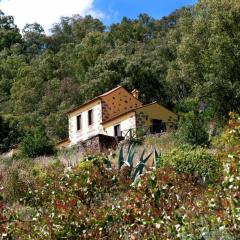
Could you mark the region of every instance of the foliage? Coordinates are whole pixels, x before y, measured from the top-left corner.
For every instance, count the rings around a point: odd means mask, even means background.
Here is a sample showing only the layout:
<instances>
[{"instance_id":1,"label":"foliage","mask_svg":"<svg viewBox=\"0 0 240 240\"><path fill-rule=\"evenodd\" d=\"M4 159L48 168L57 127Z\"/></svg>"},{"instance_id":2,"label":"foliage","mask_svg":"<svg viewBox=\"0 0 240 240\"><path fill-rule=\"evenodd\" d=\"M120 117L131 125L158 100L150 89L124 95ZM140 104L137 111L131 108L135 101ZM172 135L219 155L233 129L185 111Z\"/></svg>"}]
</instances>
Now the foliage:
<instances>
[{"instance_id":1,"label":"foliage","mask_svg":"<svg viewBox=\"0 0 240 240\"><path fill-rule=\"evenodd\" d=\"M47 153L51 150L48 137L38 127L43 125L50 139L56 140L67 136L66 111L101 93L121 84L128 89L138 88L141 92L141 100L146 102L157 101L186 114L181 118L177 135L180 140L185 143L205 145L209 141L204 121L214 117L224 119L229 111L239 111L240 93L239 77L240 27L239 17L240 9L239 1L234 0L201 0L193 7L180 9L161 19L154 19L144 13L135 19L123 18L121 22L106 28L100 20L87 16L63 17L60 22L53 26L51 35L47 37L39 23L28 24L21 36L12 16L4 15L0 10L0 111L5 120L0 120L0 139L1 151L18 142L18 132L31 133L26 135L22 144L30 157ZM161 168L141 174L132 185L133 168L132 164L133 150L126 161L123 156L120 160L121 168L115 169L104 156L87 156L76 166L67 168L57 161L47 166L31 165L29 161L14 160L7 166L0 166L0 238L7 239L167 239L240 239L239 172L240 148L239 115L231 114L231 118L222 137L215 148L217 161L206 149L198 147L177 148L167 152L177 145L171 134L162 139L149 140L148 145L159 144L162 155L155 154L155 164ZM141 173L146 158L143 152L136 170ZM130 164L131 169L126 177L117 171ZM202 105L207 110L199 113ZM212 184L201 184L205 181Z\"/></svg>"},{"instance_id":2,"label":"foliage","mask_svg":"<svg viewBox=\"0 0 240 240\"><path fill-rule=\"evenodd\" d=\"M180 102L176 103L175 107L174 108L175 111L181 113L187 113L197 111L195 110L199 108L198 103L196 99L191 99L187 98L185 99Z\"/></svg>"},{"instance_id":3,"label":"foliage","mask_svg":"<svg viewBox=\"0 0 240 240\"><path fill-rule=\"evenodd\" d=\"M3 119L0 115L0 153L6 151L11 147L18 143L18 138L21 136L17 127L17 123L12 119Z\"/></svg>"},{"instance_id":4,"label":"foliage","mask_svg":"<svg viewBox=\"0 0 240 240\"><path fill-rule=\"evenodd\" d=\"M215 112L219 112L226 115L231 110L239 111L239 82L238 78L239 72L239 60L237 56L239 51L240 44L239 43L240 24L238 18L240 9L238 1L233 0L229 1L223 0L200 0L192 9L192 10L184 15L178 23L178 27L173 30L170 35L171 43L176 58L168 70L167 80L169 84L170 89L175 92L175 96L178 101L187 97L196 97L197 99L214 108Z\"/></svg>"},{"instance_id":5,"label":"foliage","mask_svg":"<svg viewBox=\"0 0 240 240\"><path fill-rule=\"evenodd\" d=\"M150 146L155 146L155 148L160 150L162 152L168 152L172 150L173 149L178 146L178 144L176 140L175 132L171 131L169 131L167 132L160 136L162 137L154 136L146 136L144 140L144 145L148 148L152 147Z\"/></svg>"},{"instance_id":6,"label":"foliage","mask_svg":"<svg viewBox=\"0 0 240 240\"><path fill-rule=\"evenodd\" d=\"M166 35L168 31L176 26L177 21L183 12L179 10L161 20L154 19L145 14L140 14L138 18L133 20L124 18L121 23L110 26L107 32L101 21L90 16L82 17L77 15L70 17L63 17L60 22L54 25L49 36L44 33L42 26L37 23L27 24L23 30L22 36L18 33L13 17L1 14L3 20L1 31L6 36L12 31L20 37L20 41L11 41L7 38L2 38L6 43L7 47L0 48L0 110L4 115L10 114L19 121L19 130L24 132L43 124L51 139L56 140L67 137L67 120L66 111L92 98L121 84L130 90L137 87L141 92L141 98L145 101L159 101L167 105L171 105L171 97L166 93L165 80L168 62L174 60L166 43Z\"/></svg>"},{"instance_id":7,"label":"foliage","mask_svg":"<svg viewBox=\"0 0 240 240\"><path fill-rule=\"evenodd\" d=\"M1 11L0 18L0 110L2 115L11 115L19 121L19 130L25 132L40 125L44 127L53 141L67 137L67 120L66 111L118 85L122 85L129 90L136 88L140 90L141 94L140 98L145 102L157 101L166 106L181 112L196 111L200 104L208 107L203 115L208 118L224 119L230 110L239 111L239 60L238 56L239 48L239 4L233 0L229 2L225 0L201 0L192 7L179 9L161 19L155 19L145 14L141 14L135 19L123 18L121 22L109 26L107 30L101 21L90 16L82 17L78 15L70 17L64 17L52 27L50 36L45 34L41 25L37 23L27 24L21 36L12 16L4 15Z\"/></svg>"},{"instance_id":8,"label":"foliage","mask_svg":"<svg viewBox=\"0 0 240 240\"><path fill-rule=\"evenodd\" d=\"M16 159L9 160L4 166L3 171L2 182L1 184L4 191L2 196L4 200L5 201L9 203L14 203L19 202L21 198L25 197L30 187L34 185L34 179L32 173L34 165L33 164L31 160L14 158Z\"/></svg>"},{"instance_id":9,"label":"foliage","mask_svg":"<svg viewBox=\"0 0 240 240\"><path fill-rule=\"evenodd\" d=\"M174 168L178 173L185 173L189 174L197 181L205 183L213 182L215 180L219 177L218 173L220 172L220 165L218 161L205 149L200 147L194 148L190 146L186 145L178 148L173 149L171 152L162 154L160 158L160 166L170 166Z\"/></svg>"},{"instance_id":10,"label":"foliage","mask_svg":"<svg viewBox=\"0 0 240 240\"><path fill-rule=\"evenodd\" d=\"M4 122L2 117L0 115L0 150L1 152L7 149L6 148L4 141L5 143L5 138L7 137L9 130L7 124Z\"/></svg>"},{"instance_id":11,"label":"foliage","mask_svg":"<svg viewBox=\"0 0 240 240\"><path fill-rule=\"evenodd\" d=\"M230 119L228 123L228 126L223 133L220 145L223 147L218 156L218 158L222 161L224 169L223 174L223 178L222 185L223 191L221 195L225 202L223 202L227 215L227 222L232 225L232 230L236 236L240 236L239 223L240 225L240 114L230 113Z\"/></svg>"},{"instance_id":12,"label":"foliage","mask_svg":"<svg viewBox=\"0 0 240 240\"><path fill-rule=\"evenodd\" d=\"M71 239L79 238L84 239L142 239L232 239L239 239L240 235L239 226L240 222L239 187L240 176L239 172L240 116L231 113L231 118L221 138L215 160L207 150L199 147L195 149L188 147L176 150L167 156L162 153L162 157L155 153L156 157L160 160L166 157L167 164L153 171L149 171L141 175L133 186L131 179L122 178L117 168L113 165L109 166L109 159L104 156L86 156L74 167L65 167L59 161L55 161L51 164L43 166L36 165L29 167L16 162L5 167L4 172L18 171L19 184L11 185L10 195L20 188L24 190L24 194L15 199L20 203L8 206L5 197L0 199L0 226L2 238L13 239L62 239L66 238ZM200 184L196 179L195 171L191 167L190 162L194 162L198 169L204 171L197 177L209 179L215 175L209 172L214 169L217 179L210 184ZM5 184L2 188L2 183L8 183L4 179L8 176L5 174L1 176L0 190L2 196L7 196ZM191 158L187 156L192 156L191 161L179 161ZM178 164L169 167L171 161ZM25 178L29 181L21 181Z\"/></svg>"},{"instance_id":13,"label":"foliage","mask_svg":"<svg viewBox=\"0 0 240 240\"><path fill-rule=\"evenodd\" d=\"M190 113L182 114L178 123L178 128L176 132L176 137L180 143L184 144L199 145L207 145L209 140L209 136L208 134L206 125L205 120L201 113L200 113L188 112Z\"/></svg>"},{"instance_id":14,"label":"foliage","mask_svg":"<svg viewBox=\"0 0 240 240\"><path fill-rule=\"evenodd\" d=\"M136 165L137 166L133 166L133 162L134 156L136 152L135 145L130 143L126 152L126 160L124 157L124 148L127 147L123 144L120 149L118 157L118 172L121 172L122 175L126 177L130 178L134 181L136 181L137 177L142 174L147 162L151 156L152 154L152 152L146 156L144 158L145 152L147 150L144 149Z\"/></svg>"},{"instance_id":15,"label":"foliage","mask_svg":"<svg viewBox=\"0 0 240 240\"><path fill-rule=\"evenodd\" d=\"M22 31L23 33L24 45L26 53L36 55L34 54L38 54L43 50L45 46L43 45L45 44L44 41L45 36L43 27L39 24L38 23L35 23L31 24L26 24Z\"/></svg>"},{"instance_id":16,"label":"foliage","mask_svg":"<svg viewBox=\"0 0 240 240\"><path fill-rule=\"evenodd\" d=\"M9 16L5 15L0 9L0 51L4 49L5 48L9 48L16 43L21 43L21 36L17 27L14 23L14 20L12 16Z\"/></svg>"},{"instance_id":17,"label":"foliage","mask_svg":"<svg viewBox=\"0 0 240 240\"><path fill-rule=\"evenodd\" d=\"M33 158L38 156L52 154L53 152L53 147L50 141L45 132L42 128L39 128L32 132L31 132L24 136L21 142L20 147L23 154L24 155L28 157L32 157Z\"/></svg>"}]
</instances>

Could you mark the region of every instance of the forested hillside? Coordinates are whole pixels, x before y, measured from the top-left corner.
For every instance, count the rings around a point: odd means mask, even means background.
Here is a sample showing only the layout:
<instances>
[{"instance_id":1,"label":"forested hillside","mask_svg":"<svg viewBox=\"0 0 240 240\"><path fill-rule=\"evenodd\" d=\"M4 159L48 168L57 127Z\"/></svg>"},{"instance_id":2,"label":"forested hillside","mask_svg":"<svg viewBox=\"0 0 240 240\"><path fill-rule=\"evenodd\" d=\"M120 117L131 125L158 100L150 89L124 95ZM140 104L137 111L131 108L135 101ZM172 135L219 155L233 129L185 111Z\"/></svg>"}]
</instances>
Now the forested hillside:
<instances>
[{"instance_id":1,"label":"forested hillside","mask_svg":"<svg viewBox=\"0 0 240 240\"><path fill-rule=\"evenodd\" d=\"M49 35L38 23L27 24L21 33L12 18L0 11L0 239L29 239L33 240L52 239L115 239L224 240L240 240L240 52L240 0L199 0L195 6L179 9L160 20L141 13L137 19L123 18L121 22L106 27L101 21L90 16L62 17L60 22L53 25ZM141 100L146 103L156 101L178 113L179 119L176 128L163 134L146 136L140 131L137 139L130 139L120 143L117 149L104 154L96 151L79 151L78 146L57 151L53 147L55 142L66 137L68 133L67 111L98 95L115 87L121 85L130 91L135 88L141 91ZM16 145L20 151L11 156L6 152Z\"/></svg>"},{"instance_id":2,"label":"forested hillside","mask_svg":"<svg viewBox=\"0 0 240 240\"><path fill-rule=\"evenodd\" d=\"M45 129L48 136L55 141L66 137L68 128L66 112L70 109L93 97L118 85L122 85L130 90L136 88L140 90L142 100L147 103L153 101L157 101L177 111L187 112L191 108L203 108L211 118L224 118L229 111L240 111L240 2L233 0L200 0L195 6L180 9L161 19L154 19L145 14L140 14L137 19L131 19L123 18L121 22L108 27L103 24L100 20L87 16L62 17L61 21L52 27L51 34L47 35L38 23L27 24L21 34L12 17L0 12L0 144L0 149L5 150L10 146L19 142L21 136L37 127Z\"/></svg>"}]
</instances>

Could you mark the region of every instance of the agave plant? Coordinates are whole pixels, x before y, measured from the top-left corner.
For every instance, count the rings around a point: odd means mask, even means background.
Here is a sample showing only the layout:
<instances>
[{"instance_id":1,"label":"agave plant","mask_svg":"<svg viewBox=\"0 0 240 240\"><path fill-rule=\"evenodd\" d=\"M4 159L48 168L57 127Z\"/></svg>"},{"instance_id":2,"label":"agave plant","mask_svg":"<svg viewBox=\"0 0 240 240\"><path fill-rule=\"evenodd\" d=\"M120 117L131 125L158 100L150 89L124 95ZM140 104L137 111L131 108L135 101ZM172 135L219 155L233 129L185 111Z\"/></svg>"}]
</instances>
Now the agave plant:
<instances>
[{"instance_id":1,"label":"agave plant","mask_svg":"<svg viewBox=\"0 0 240 240\"><path fill-rule=\"evenodd\" d=\"M145 155L146 150L144 149L137 164L136 165L134 169L133 166L133 161L136 151L135 146L134 144L130 144L128 148L127 153L126 160L124 157L124 153L125 145L123 144L120 149L119 155L118 158L118 171L122 173L125 176L131 176L131 179L134 181L142 174L147 162L154 153L154 157L153 164L152 168L155 169L157 168L157 164L159 157L159 155L157 151L153 146L152 148L152 152L145 157L144 155ZM133 170L133 174L132 172Z\"/></svg>"},{"instance_id":2,"label":"agave plant","mask_svg":"<svg viewBox=\"0 0 240 240\"><path fill-rule=\"evenodd\" d=\"M130 144L127 151L127 156L125 161L124 156L124 150L125 146L124 143L121 147L118 158L118 170L120 171L123 165L125 164L130 167L133 165L133 160L135 153L135 148L134 144Z\"/></svg>"},{"instance_id":3,"label":"agave plant","mask_svg":"<svg viewBox=\"0 0 240 240\"><path fill-rule=\"evenodd\" d=\"M144 159L145 150L145 148L142 153L139 161L135 168L135 170L132 176L132 180L135 181L137 177L143 173L143 170L146 165L147 160L148 161L152 154L152 152L146 157Z\"/></svg>"},{"instance_id":4,"label":"agave plant","mask_svg":"<svg viewBox=\"0 0 240 240\"><path fill-rule=\"evenodd\" d=\"M156 171L157 167L159 160L160 155L157 151L156 148L152 147L153 149L154 155L153 166L152 164L153 169L155 169Z\"/></svg>"},{"instance_id":5,"label":"agave plant","mask_svg":"<svg viewBox=\"0 0 240 240\"><path fill-rule=\"evenodd\" d=\"M121 147L118 158L118 171L120 171L122 166L123 166L124 162L124 149L125 145L123 144Z\"/></svg>"},{"instance_id":6,"label":"agave plant","mask_svg":"<svg viewBox=\"0 0 240 240\"><path fill-rule=\"evenodd\" d=\"M135 148L134 144L130 144L127 151L127 156L125 161L123 154L124 150L124 145L121 147L119 157L118 163L119 163L118 167L119 171L121 171L122 174L127 177L130 176L133 168L133 161L135 153Z\"/></svg>"}]
</instances>

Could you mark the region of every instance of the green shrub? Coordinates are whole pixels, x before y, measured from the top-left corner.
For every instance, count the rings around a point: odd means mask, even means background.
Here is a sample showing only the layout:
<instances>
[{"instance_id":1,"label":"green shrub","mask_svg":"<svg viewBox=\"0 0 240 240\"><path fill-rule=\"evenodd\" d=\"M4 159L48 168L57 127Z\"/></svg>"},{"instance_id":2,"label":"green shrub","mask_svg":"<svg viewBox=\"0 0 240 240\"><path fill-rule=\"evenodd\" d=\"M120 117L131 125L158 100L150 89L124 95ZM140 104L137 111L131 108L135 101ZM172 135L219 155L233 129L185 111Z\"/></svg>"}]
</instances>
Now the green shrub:
<instances>
[{"instance_id":1,"label":"green shrub","mask_svg":"<svg viewBox=\"0 0 240 240\"><path fill-rule=\"evenodd\" d=\"M174 108L174 112L189 113L187 112L195 111L198 107L198 100L196 99L191 98L187 98L183 100L178 103L177 102Z\"/></svg>"},{"instance_id":2,"label":"green shrub","mask_svg":"<svg viewBox=\"0 0 240 240\"><path fill-rule=\"evenodd\" d=\"M33 162L29 160L23 159L14 159L16 160L9 161L9 163L4 165L3 170L4 173L2 182L1 182L3 190L2 193L4 201L11 203L16 202L20 200L20 198L24 197L28 191L28 189L32 187L33 183L33 176L31 172L32 172Z\"/></svg>"},{"instance_id":3,"label":"green shrub","mask_svg":"<svg viewBox=\"0 0 240 240\"><path fill-rule=\"evenodd\" d=\"M20 145L21 150L24 155L30 157L35 157L43 155L48 155L53 153L53 146L50 141L48 137L43 129L38 128L33 132L26 135L25 136L22 140L21 144Z\"/></svg>"},{"instance_id":4,"label":"green shrub","mask_svg":"<svg viewBox=\"0 0 240 240\"><path fill-rule=\"evenodd\" d=\"M20 134L17 122L13 119L3 119L0 115L0 153L7 151L11 146L18 144L18 142Z\"/></svg>"},{"instance_id":5,"label":"green shrub","mask_svg":"<svg viewBox=\"0 0 240 240\"><path fill-rule=\"evenodd\" d=\"M203 116L199 113L189 112L189 113L182 115L178 124L178 129L176 132L176 137L179 142L183 144L200 145L204 145L208 144L209 140L209 138L206 125Z\"/></svg>"},{"instance_id":6,"label":"green shrub","mask_svg":"<svg viewBox=\"0 0 240 240\"><path fill-rule=\"evenodd\" d=\"M163 154L160 158L160 163L164 166L170 166L174 168L178 173L186 173L192 175L197 181L204 182L213 182L218 176L220 165L218 161L205 149L201 147L194 148L186 145L180 148L174 148L171 152Z\"/></svg>"}]
</instances>

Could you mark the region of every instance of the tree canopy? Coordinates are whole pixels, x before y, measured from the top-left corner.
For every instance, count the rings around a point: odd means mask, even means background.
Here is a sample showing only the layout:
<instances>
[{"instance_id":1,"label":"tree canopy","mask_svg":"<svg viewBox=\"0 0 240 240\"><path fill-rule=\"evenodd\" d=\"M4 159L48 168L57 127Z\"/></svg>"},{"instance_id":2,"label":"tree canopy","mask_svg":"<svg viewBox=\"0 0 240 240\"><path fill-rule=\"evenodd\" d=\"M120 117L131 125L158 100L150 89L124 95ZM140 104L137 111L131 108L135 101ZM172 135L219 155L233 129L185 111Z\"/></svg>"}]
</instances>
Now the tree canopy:
<instances>
[{"instance_id":1,"label":"tree canopy","mask_svg":"<svg viewBox=\"0 0 240 240\"><path fill-rule=\"evenodd\" d=\"M200 0L197 4L191 7L180 9L161 19L155 19L145 14L140 14L138 18L134 19L123 18L121 22L107 27L98 19L88 16L84 17L77 15L70 17L62 17L60 22L53 25L50 35L46 35L41 25L37 23L26 24L21 35L12 17L0 12L0 113L4 116L11 117L18 120L18 126L23 132L42 126L51 139L55 140L67 137L67 119L66 112L70 109L97 95L118 85L122 85L131 91L134 87L141 91L141 99L145 102L157 101L168 107L173 108L187 99L191 99L212 109L217 116L224 116L230 111L240 111L240 83L239 79L240 71L240 5L238 1L232 0Z\"/></svg>"}]
</instances>

